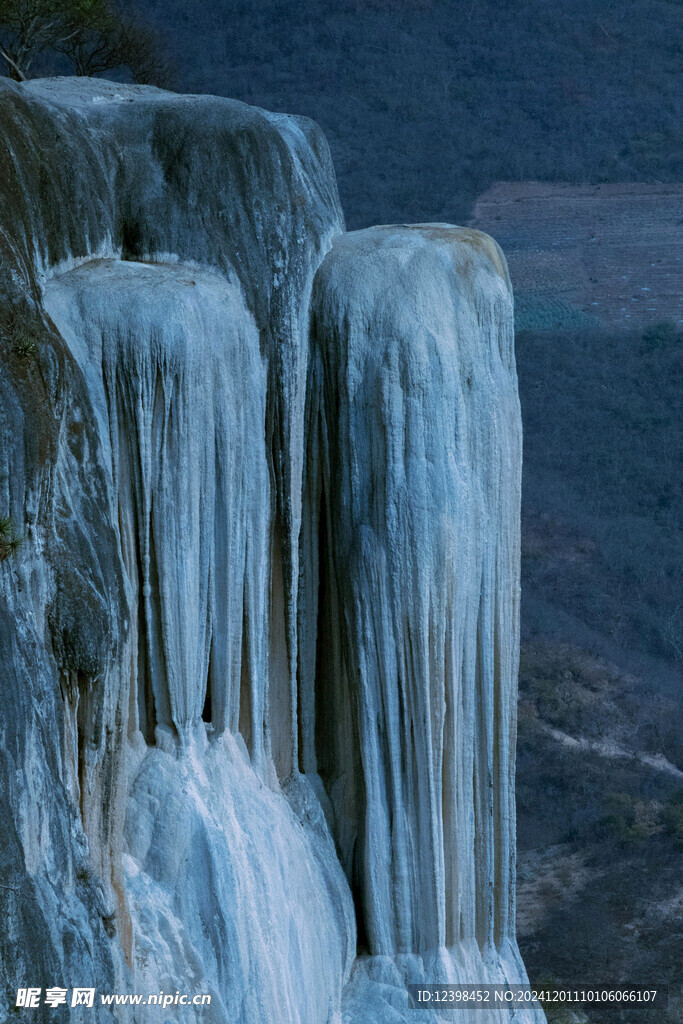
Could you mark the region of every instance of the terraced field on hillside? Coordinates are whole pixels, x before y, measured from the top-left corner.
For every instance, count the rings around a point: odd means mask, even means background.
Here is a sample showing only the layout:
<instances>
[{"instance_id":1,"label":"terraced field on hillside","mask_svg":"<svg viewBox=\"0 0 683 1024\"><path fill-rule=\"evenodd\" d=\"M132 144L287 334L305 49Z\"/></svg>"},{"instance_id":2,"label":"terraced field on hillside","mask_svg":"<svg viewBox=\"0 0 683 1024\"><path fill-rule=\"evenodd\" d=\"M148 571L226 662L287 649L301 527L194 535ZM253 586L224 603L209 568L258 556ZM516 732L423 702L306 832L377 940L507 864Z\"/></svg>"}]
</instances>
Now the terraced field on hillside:
<instances>
[{"instance_id":1,"label":"terraced field on hillside","mask_svg":"<svg viewBox=\"0 0 683 1024\"><path fill-rule=\"evenodd\" d=\"M683 184L610 184L577 186L564 183L504 182L494 184L476 203L470 224L493 235L506 253L516 294L518 330L538 330L592 326L638 328L665 321L679 326L683 321L681 236L683 231Z\"/></svg>"}]
</instances>

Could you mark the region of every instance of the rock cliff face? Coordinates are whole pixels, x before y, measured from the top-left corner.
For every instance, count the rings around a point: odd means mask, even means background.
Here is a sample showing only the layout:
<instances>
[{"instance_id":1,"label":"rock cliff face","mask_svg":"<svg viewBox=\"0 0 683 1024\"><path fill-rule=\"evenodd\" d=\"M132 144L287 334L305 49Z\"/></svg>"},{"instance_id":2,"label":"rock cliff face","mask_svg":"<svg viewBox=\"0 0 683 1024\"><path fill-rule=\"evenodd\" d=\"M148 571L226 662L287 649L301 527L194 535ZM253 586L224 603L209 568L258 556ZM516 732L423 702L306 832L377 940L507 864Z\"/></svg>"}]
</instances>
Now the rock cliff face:
<instances>
[{"instance_id":1,"label":"rock cliff face","mask_svg":"<svg viewBox=\"0 0 683 1024\"><path fill-rule=\"evenodd\" d=\"M375 229L346 236L325 140L312 123L211 97L186 97L99 81L64 80L0 85L0 133L5 171L0 186L0 509L24 540L0 560L0 659L5 711L0 749L2 902L0 1019L12 1011L19 986L94 986L100 992L210 993L211 1006L173 1008L180 1021L315 1024L412 1019L405 982L525 980L514 939L514 703L518 641L520 424L512 343L511 296L503 257L487 236L442 225ZM150 1010L70 1009L72 1020L146 1020Z\"/></svg>"}]
</instances>

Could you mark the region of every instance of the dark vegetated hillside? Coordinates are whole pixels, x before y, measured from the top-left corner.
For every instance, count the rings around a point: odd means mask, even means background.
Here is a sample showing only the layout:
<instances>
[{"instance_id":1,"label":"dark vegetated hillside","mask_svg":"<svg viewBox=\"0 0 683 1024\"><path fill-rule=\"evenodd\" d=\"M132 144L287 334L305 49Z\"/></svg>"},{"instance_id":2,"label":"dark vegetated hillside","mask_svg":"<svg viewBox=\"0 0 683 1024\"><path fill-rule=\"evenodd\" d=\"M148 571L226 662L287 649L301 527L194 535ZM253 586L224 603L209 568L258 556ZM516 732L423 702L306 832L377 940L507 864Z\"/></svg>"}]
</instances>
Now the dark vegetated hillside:
<instances>
[{"instance_id":1,"label":"dark vegetated hillside","mask_svg":"<svg viewBox=\"0 0 683 1024\"><path fill-rule=\"evenodd\" d=\"M516 346L525 436L523 508L523 546L524 626L527 636L540 633L590 645L602 637L602 653L614 658L616 650L624 653L626 668L635 652L668 663L672 670L683 668L683 622L679 572L683 561L683 536L681 532L683 441L683 337L666 323L640 333L581 331L518 333Z\"/></svg>"},{"instance_id":2,"label":"dark vegetated hillside","mask_svg":"<svg viewBox=\"0 0 683 1024\"><path fill-rule=\"evenodd\" d=\"M520 948L533 984L581 987L602 984L639 984L670 988L669 1011L587 1007L590 1024L657 1021L661 1024L678 1023L683 1006L680 972L683 943L680 927L683 899L680 883L683 860L683 773L675 766L683 761L683 721L677 700L652 692L642 678L630 675L574 646L526 642L522 648L517 769L518 863L517 920ZM549 1016L549 1023L565 1024L566 1018Z\"/></svg>"},{"instance_id":3,"label":"dark vegetated hillside","mask_svg":"<svg viewBox=\"0 0 683 1024\"><path fill-rule=\"evenodd\" d=\"M321 123L331 144L349 227L383 222L432 220L465 221L474 198L494 180L665 181L681 179L681 60L680 7L676 0L521 0L260 0L212 0L211 4L179 0L145 0L141 7L166 31L178 58L181 88L226 94L268 108L306 114Z\"/></svg>"},{"instance_id":4,"label":"dark vegetated hillside","mask_svg":"<svg viewBox=\"0 0 683 1024\"><path fill-rule=\"evenodd\" d=\"M518 926L520 947L532 981L576 985L626 983L672 986L670 1011L589 1008L590 1024L644 1021L677 1022L683 1009L683 991L680 986L683 843L683 712L681 707L683 631L680 584L682 483L683 337L664 322L640 333L585 329L518 333L516 350L525 436L522 527L522 642L517 760L518 869Z\"/></svg>"}]
</instances>

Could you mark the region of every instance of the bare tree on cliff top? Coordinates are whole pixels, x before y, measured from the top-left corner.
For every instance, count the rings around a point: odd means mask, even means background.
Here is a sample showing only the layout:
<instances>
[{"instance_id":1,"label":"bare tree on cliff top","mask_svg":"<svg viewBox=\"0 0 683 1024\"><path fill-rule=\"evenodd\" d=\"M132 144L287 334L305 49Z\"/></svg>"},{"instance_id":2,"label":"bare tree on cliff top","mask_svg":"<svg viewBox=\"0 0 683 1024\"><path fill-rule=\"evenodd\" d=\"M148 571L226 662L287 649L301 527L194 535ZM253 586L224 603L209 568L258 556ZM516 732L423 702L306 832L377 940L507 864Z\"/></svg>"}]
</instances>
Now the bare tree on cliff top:
<instances>
[{"instance_id":1,"label":"bare tree on cliff top","mask_svg":"<svg viewBox=\"0 0 683 1024\"><path fill-rule=\"evenodd\" d=\"M119 6L114 0L0 0L0 56L4 59L11 77L20 80L28 79L36 57L46 51L66 55L77 75L91 75L119 68L127 68L134 81L166 86L172 78L171 63L155 35L139 17Z\"/></svg>"}]
</instances>

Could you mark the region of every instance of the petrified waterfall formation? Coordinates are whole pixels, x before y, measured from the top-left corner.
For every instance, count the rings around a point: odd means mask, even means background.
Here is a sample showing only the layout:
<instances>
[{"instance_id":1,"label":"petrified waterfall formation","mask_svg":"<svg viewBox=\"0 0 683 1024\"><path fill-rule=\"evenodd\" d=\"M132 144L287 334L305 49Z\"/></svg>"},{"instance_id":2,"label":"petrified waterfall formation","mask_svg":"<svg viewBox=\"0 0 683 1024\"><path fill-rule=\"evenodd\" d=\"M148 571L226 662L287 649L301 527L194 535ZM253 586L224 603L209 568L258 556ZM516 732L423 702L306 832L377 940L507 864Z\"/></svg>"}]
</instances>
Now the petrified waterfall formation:
<instances>
[{"instance_id":1,"label":"petrified waterfall formation","mask_svg":"<svg viewBox=\"0 0 683 1024\"><path fill-rule=\"evenodd\" d=\"M379 1024L413 1019L404 986L411 981L525 981L514 937L514 703L518 644L520 429L512 335L512 302L504 258L487 236L443 225L379 228L345 235L326 142L312 123L212 97L187 97L100 81L53 81L0 85L0 344L0 516L11 515L24 544L0 563L0 670L4 686L2 770L2 1011L21 985L93 985L100 991L210 993L211 1006L173 1008L177 1020L228 1024ZM70 1010L73 1020L113 1020L111 1009ZM127 1007L115 1019L145 1021L145 1011Z\"/></svg>"}]
</instances>

